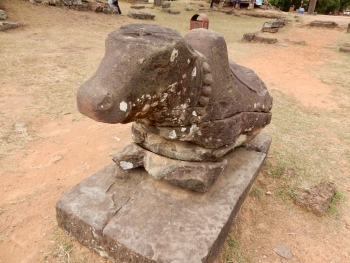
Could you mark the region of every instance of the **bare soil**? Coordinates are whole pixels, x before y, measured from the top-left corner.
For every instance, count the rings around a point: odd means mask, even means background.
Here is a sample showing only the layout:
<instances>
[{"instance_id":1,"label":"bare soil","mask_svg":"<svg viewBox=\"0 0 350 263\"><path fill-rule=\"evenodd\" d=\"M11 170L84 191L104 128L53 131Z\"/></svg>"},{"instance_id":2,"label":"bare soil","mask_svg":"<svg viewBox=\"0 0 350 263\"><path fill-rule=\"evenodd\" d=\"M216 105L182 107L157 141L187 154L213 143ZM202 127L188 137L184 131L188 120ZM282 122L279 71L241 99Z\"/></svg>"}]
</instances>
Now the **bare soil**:
<instances>
[{"instance_id":1,"label":"bare soil","mask_svg":"<svg viewBox=\"0 0 350 263\"><path fill-rule=\"evenodd\" d=\"M1 137L0 166L0 262L109 262L82 246L58 228L55 218L55 204L67 190L111 162L111 156L119 149L131 142L130 125L111 125L98 123L80 115L75 108L75 93L80 84L93 74L104 54L104 39L108 33L126 23L139 23L126 16L108 15L74 11L63 8L36 6L21 0L3 0L0 5L7 13L10 21L21 22L21 28L0 33L1 70L0 75L0 133ZM227 262L287 262L272 251L276 245L285 244L291 248L294 257L289 262L350 262L350 214L347 200L350 196L350 154L336 159L334 166L340 167L339 177L327 178L337 183L344 201L338 204L336 215L330 215L320 218L295 206L291 200L279 197L276 193L286 184L269 176L269 166L265 167L232 227L231 232L216 263ZM275 36L280 40L274 45L242 43L238 38L230 37L226 30L222 32L228 40L229 58L252 69L260 76L274 96L284 99L275 101L276 109L283 107L281 100L297 104L301 112L326 113L337 111L344 115L349 108L349 95L333 97L340 85L322 80L317 72L325 65L344 58L345 54L339 54L337 48L349 22L350 17L316 16L298 16L289 14L291 22ZM172 25L182 33L186 32L192 12L183 14L186 19L163 13L157 9L158 20L151 22ZM236 19L253 19L218 12L211 12L210 16L213 29L219 31L223 21L234 31ZM336 29L309 28L306 22L316 20L333 20L341 26ZM28 132L17 133L14 129L14 124L22 121L28 123ZM274 152L284 151L276 144L272 149L270 165L274 163ZM125 2L119 2L123 13L127 14L130 4ZM309 130L315 140L324 134L319 131ZM347 128L350 118L339 118ZM276 124L272 123L271 133L275 133ZM303 139L296 136L295 140L303 144ZM337 136L336 145L344 144ZM257 31L246 26L246 32ZM296 126L289 124L290 129Z\"/></svg>"}]
</instances>

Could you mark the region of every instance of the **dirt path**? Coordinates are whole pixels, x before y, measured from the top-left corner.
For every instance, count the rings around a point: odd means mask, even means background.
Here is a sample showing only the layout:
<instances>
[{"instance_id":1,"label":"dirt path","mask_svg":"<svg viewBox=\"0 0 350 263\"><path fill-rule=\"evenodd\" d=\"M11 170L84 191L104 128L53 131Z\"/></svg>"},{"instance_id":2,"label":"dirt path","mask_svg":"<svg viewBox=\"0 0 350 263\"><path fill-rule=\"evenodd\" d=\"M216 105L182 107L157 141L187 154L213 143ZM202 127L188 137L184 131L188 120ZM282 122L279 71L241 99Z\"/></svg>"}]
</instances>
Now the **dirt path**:
<instances>
[{"instance_id":1,"label":"dirt path","mask_svg":"<svg viewBox=\"0 0 350 263\"><path fill-rule=\"evenodd\" d=\"M106 125L81 117L74 109L74 94L76 87L92 74L103 56L105 33L133 20L126 17L107 16L66 10L32 6L27 2L19 1L17 6L5 0L6 11L26 25L18 30L0 34L10 41L4 46L2 55L6 57L5 66L7 74L2 76L0 93L1 129L2 140L6 141L1 152L5 153L0 160L0 263L25 262L68 262L68 257L73 262L102 262L106 261L68 237L57 227L54 208L58 199L69 189L110 162L113 153L131 141L130 125ZM286 242L292 249L295 256L290 262L350 262L350 231L344 227L344 220L350 217L342 214L341 226L326 226L325 222L299 210L291 209L272 198L268 198L262 203L249 196L232 231L239 230L243 233L240 247L257 247L243 250L234 257L241 262L266 262L281 262L280 258L271 251L276 242ZM294 26L280 33L281 40L277 46L259 45L259 52L254 52L254 56L244 56L244 60L239 57L235 61L255 70L271 90L275 90L296 99L302 107L318 108L322 110L337 110L340 106L332 95L334 87L322 82L315 71L326 63L338 59L333 49L339 36L343 31L319 29L308 31L303 27ZM13 131L13 125L21 120L28 123L28 132L20 134ZM74 37L75 30L86 31L93 30L94 37L89 43L84 42L83 34ZM56 84L57 91L48 87L49 92L37 97L36 90L51 82ZM8 45L17 41L26 41L27 50L21 52L20 45ZM64 30L71 37L63 43L59 36ZM271 180L263 175L258 183L273 184ZM121 7L126 14L130 4L121 1ZM31 51L34 55L23 60L23 54ZM350 190L350 181L344 181L344 188ZM293 44L303 39L308 45ZM234 43L239 47L254 44ZM19 66L26 62L26 70ZM217 262L231 262L219 258ZM341 20L342 27L349 21ZM344 167L350 167L346 159ZM349 199L350 193L344 191ZM74 81L69 78L74 75Z\"/></svg>"}]
</instances>

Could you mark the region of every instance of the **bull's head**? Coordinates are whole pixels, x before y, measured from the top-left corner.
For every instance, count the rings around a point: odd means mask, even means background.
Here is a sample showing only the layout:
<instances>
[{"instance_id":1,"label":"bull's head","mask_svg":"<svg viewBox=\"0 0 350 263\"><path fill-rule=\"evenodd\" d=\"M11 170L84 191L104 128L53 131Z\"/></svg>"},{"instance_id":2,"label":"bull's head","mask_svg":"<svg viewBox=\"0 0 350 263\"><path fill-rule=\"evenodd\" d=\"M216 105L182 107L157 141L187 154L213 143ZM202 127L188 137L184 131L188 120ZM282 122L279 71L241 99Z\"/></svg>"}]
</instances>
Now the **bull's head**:
<instances>
[{"instance_id":1,"label":"bull's head","mask_svg":"<svg viewBox=\"0 0 350 263\"><path fill-rule=\"evenodd\" d=\"M199 97L196 87L201 86L201 72L198 59L200 55L185 41L177 31L162 26L139 24L133 24L124 26L108 35L106 42L106 50L105 55L96 73L79 88L77 96L78 109L83 114L97 121L111 123L126 123L142 118L154 118L153 113L156 112L169 111L180 108L195 106Z\"/></svg>"}]
</instances>

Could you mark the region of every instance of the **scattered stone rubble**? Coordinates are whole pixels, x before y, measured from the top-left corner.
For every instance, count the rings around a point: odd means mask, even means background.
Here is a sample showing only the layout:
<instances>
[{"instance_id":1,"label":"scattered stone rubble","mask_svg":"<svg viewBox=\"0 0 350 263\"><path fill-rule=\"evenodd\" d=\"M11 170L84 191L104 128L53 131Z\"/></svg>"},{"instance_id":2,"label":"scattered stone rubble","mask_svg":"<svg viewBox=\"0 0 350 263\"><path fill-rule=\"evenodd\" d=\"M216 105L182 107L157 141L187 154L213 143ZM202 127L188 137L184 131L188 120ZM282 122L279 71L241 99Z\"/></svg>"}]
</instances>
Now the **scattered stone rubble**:
<instances>
[{"instance_id":1,"label":"scattered stone rubble","mask_svg":"<svg viewBox=\"0 0 350 263\"><path fill-rule=\"evenodd\" d=\"M279 31L277 30L285 25L285 23L284 19L280 18L277 19L272 21L265 22L263 26L262 31L263 32L275 33Z\"/></svg>"},{"instance_id":2,"label":"scattered stone rubble","mask_svg":"<svg viewBox=\"0 0 350 263\"><path fill-rule=\"evenodd\" d=\"M250 42L258 42L272 44L277 42L277 38L272 38L259 35L259 31L254 33L247 33L243 35L243 41ZM277 30L285 25L285 19L279 17L275 20L272 20L264 23L261 31L264 33L266 32L269 33L275 33L279 31Z\"/></svg>"},{"instance_id":3,"label":"scattered stone rubble","mask_svg":"<svg viewBox=\"0 0 350 263\"><path fill-rule=\"evenodd\" d=\"M172 14L178 14L181 12L179 10L166 8L162 8L162 12L164 12Z\"/></svg>"},{"instance_id":4,"label":"scattered stone rubble","mask_svg":"<svg viewBox=\"0 0 350 263\"><path fill-rule=\"evenodd\" d=\"M156 15L150 12L146 12L137 10L129 10L128 16L134 18L134 19L149 20L153 20L155 16Z\"/></svg>"},{"instance_id":5,"label":"scattered stone rubble","mask_svg":"<svg viewBox=\"0 0 350 263\"><path fill-rule=\"evenodd\" d=\"M258 42L270 44L273 44L277 42L277 39L275 38L263 37L258 35L258 33L247 33L243 35L243 41L250 42Z\"/></svg>"},{"instance_id":6,"label":"scattered stone rubble","mask_svg":"<svg viewBox=\"0 0 350 263\"><path fill-rule=\"evenodd\" d=\"M66 6L70 9L73 9L79 11L86 11L90 10L99 13L97 12L102 12L108 14L119 14L117 8L114 6L108 6L110 5L101 1L83 0L44 0L46 1L39 0L29 0L31 3L36 4L45 3L43 4L54 6Z\"/></svg>"},{"instance_id":7,"label":"scattered stone rubble","mask_svg":"<svg viewBox=\"0 0 350 263\"><path fill-rule=\"evenodd\" d=\"M332 198L335 192L336 188L335 184L330 182L323 182L316 185L309 189L301 189L297 191L297 197L295 200L295 204L306 209L311 212L312 212L318 216L323 216L327 211Z\"/></svg>"},{"instance_id":8,"label":"scattered stone rubble","mask_svg":"<svg viewBox=\"0 0 350 263\"><path fill-rule=\"evenodd\" d=\"M320 21L316 20L311 22L310 23L309 25L313 27L319 27L334 28L338 27L338 24L336 22L330 21Z\"/></svg>"},{"instance_id":9,"label":"scattered stone rubble","mask_svg":"<svg viewBox=\"0 0 350 263\"><path fill-rule=\"evenodd\" d=\"M0 11L0 20L6 20L7 19L7 15L6 15L5 11L1 10Z\"/></svg>"},{"instance_id":10,"label":"scattered stone rubble","mask_svg":"<svg viewBox=\"0 0 350 263\"><path fill-rule=\"evenodd\" d=\"M340 48L339 51L345 53L350 53L350 43L343 43Z\"/></svg>"},{"instance_id":11,"label":"scattered stone rubble","mask_svg":"<svg viewBox=\"0 0 350 263\"><path fill-rule=\"evenodd\" d=\"M13 29L19 27L20 24L17 22L3 21L5 22L0 22L0 31L4 31L9 29ZM5 11L1 10L0 11L0 20L5 20L7 19L7 15L6 15Z\"/></svg>"}]
</instances>

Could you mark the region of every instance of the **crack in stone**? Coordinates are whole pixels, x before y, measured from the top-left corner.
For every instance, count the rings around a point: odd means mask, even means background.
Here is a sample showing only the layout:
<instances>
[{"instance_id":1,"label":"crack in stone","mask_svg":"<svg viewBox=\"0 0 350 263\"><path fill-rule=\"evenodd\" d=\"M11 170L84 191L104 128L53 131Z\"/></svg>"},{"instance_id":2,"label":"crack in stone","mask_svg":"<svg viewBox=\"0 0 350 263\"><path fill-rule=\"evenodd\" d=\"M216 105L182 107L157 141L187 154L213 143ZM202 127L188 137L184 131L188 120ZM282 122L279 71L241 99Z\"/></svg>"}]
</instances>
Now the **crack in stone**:
<instances>
[{"instance_id":1,"label":"crack in stone","mask_svg":"<svg viewBox=\"0 0 350 263\"><path fill-rule=\"evenodd\" d=\"M133 186L135 190L130 194L130 196L116 211L110 218L102 228L102 236L103 234L104 228L108 225L109 221L116 216L121 209L132 199L136 191L137 186L143 181L146 179L144 178L143 178ZM118 181L114 181L116 182L113 182L106 192L107 193L115 183L119 182ZM114 204L115 204L113 197L114 197L114 193L111 198Z\"/></svg>"},{"instance_id":2,"label":"crack in stone","mask_svg":"<svg viewBox=\"0 0 350 263\"><path fill-rule=\"evenodd\" d=\"M102 234L103 236L104 229L108 224L110 220L116 216L121 209L132 199L132 196L131 196L127 199L129 200L127 200L121 205L110 219L109 221L108 219L108 223L107 221L106 223L102 228Z\"/></svg>"}]
</instances>

